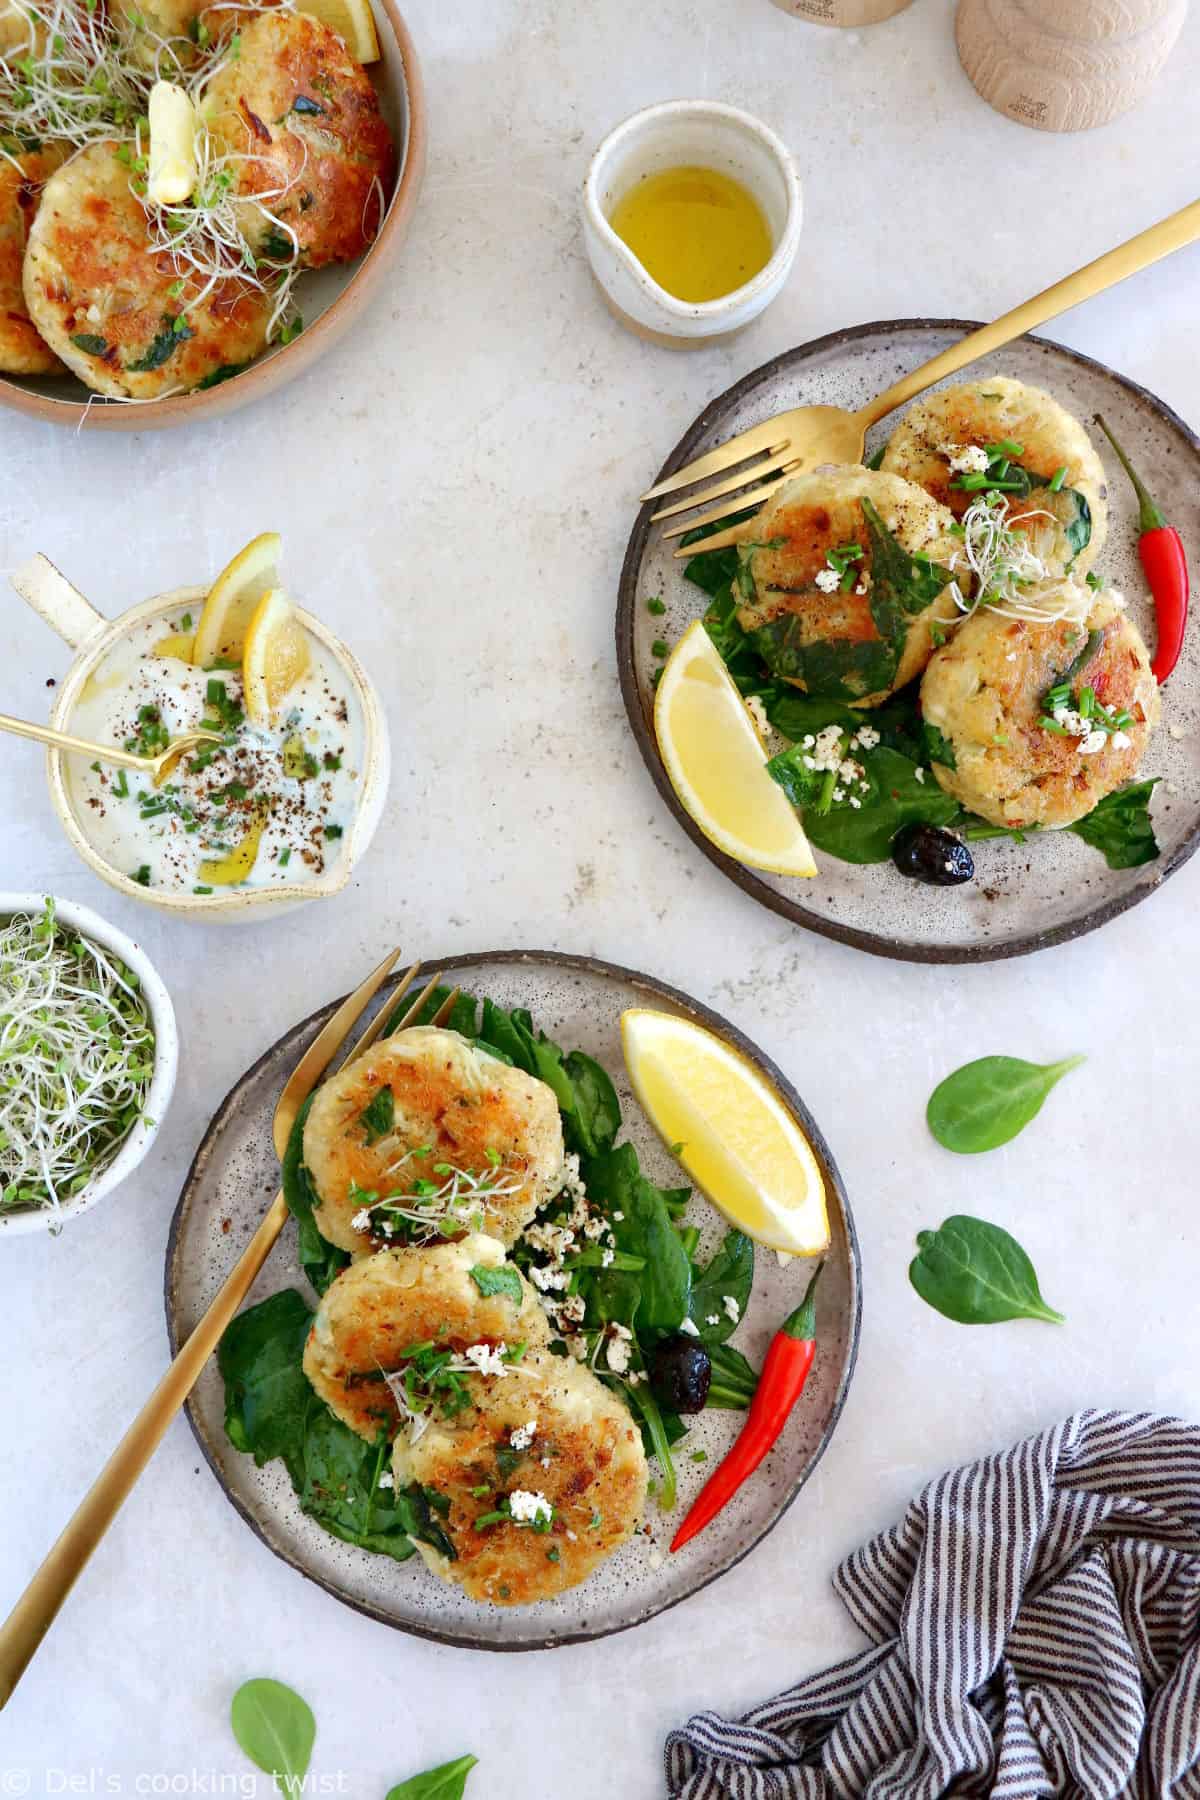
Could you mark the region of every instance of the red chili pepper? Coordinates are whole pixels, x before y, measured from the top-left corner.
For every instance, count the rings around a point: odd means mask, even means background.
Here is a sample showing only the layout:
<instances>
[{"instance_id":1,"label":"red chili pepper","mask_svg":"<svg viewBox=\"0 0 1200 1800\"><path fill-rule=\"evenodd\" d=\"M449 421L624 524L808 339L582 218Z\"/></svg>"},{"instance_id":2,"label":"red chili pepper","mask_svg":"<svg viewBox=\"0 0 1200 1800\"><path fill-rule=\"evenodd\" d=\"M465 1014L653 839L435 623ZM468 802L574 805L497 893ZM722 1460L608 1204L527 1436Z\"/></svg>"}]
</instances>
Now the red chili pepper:
<instances>
[{"instance_id":1,"label":"red chili pepper","mask_svg":"<svg viewBox=\"0 0 1200 1800\"><path fill-rule=\"evenodd\" d=\"M1189 579L1185 551L1179 532L1168 523L1101 415L1097 414L1096 421L1107 437L1130 479L1139 502L1139 556L1155 603L1157 626L1157 644L1151 669L1160 685L1173 672L1181 653L1188 613Z\"/></svg>"},{"instance_id":2,"label":"red chili pepper","mask_svg":"<svg viewBox=\"0 0 1200 1800\"><path fill-rule=\"evenodd\" d=\"M733 1446L706 1483L670 1543L674 1553L703 1530L758 1467L779 1436L804 1387L815 1357L815 1290L823 1265L817 1266L800 1306L787 1317L771 1341L745 1425Z\"/></svg>"}]
</instances>

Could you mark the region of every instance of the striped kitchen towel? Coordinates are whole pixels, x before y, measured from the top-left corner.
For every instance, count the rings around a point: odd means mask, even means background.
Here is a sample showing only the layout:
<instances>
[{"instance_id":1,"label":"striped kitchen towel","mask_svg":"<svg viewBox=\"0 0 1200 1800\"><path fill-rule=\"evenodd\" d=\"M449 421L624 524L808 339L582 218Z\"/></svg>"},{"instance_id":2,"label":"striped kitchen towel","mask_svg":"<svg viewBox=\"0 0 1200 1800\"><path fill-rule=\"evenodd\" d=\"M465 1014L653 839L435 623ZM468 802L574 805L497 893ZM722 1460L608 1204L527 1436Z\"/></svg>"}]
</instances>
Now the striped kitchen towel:
<instances>
[{"instance_id":1,"label":"striped kitchen towel","mask_svg":"<svg viewBox=\"0 0 1200 1800\"><path fill-rule=\"evenodd\" d=\"M756 1708L739 1722L700 1712L666 1742L667 1787L672 1800L933 1800L941 1796L1093 1800L1200 1800L1200 1428L1169 1417L1089 1410L994 1456L941 1475L912 1502L901 1522L846 1559L835 1575L835 1589L873 1647Z\"/></svg>"}]
</instances>

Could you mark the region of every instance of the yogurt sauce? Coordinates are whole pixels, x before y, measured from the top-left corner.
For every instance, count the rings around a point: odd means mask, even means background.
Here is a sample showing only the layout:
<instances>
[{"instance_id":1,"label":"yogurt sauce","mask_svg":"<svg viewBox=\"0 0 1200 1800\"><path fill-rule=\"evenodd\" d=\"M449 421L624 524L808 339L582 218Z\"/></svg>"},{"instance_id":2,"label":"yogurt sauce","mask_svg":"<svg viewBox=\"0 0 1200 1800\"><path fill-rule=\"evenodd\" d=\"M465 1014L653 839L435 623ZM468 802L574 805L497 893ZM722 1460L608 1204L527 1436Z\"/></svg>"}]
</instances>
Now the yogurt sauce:
<instances>
[{"instance_id":1,"label":"yogurt sauce","mask_svg":"<svg viewBox=\"0 0 1200 1800\"><path fill-rule=\"evenodd\" d=\"M153 756L184 730L206 726L224 734L223 746L202 746L184 757L158 791L147 776L73 756L68 759L68 779L77 819L94 849L110 866L147 886L192 893L315 882L335 866L359 804L364 727L349 678L326 648L309 633L310 668L282 702L276 726L261 729L245 720L240 670L199 670L170 649L186 652L196 615L181 607L139 624L106 656L88 681L67 727L99 744L110 743Z\"/></svg>"}]
</instances>

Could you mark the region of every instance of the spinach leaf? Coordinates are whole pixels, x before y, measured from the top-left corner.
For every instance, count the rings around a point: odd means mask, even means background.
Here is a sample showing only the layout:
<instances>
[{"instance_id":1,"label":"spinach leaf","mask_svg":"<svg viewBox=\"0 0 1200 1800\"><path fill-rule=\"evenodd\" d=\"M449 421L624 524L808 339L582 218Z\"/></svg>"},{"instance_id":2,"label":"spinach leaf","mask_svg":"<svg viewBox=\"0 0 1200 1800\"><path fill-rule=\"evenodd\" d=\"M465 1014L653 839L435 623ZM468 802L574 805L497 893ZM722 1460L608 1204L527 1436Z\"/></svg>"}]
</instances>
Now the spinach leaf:
<instances>
[{"instance_id":1,"label":"spinach leaf","mask_svg":"<svg viewBox=\"0 0 1200 1800\"><path fill-rule=\"evenodd\" d=\"M638 1336L667 1335L677 1330L688 1309L692 1268L667 1204L667 1191L658 1188L641 1174L636 1149L627 1142L584 1163L583 1177L593 1203L602 1207L610 1222L617 1248L645 1259L645 1268L637 1275L609 1268L596 1271L588 1292L589 1323L611 1320L629 1324L636 1318Z\"/></svg>"},{"instance_id":2,"label":"spinach leaf","mask_svg":"<svg viewBox=\"0 0 1200 1800\"><path fill-rule=\"evenodd\" d=\"M708 1348L722 1343L731 1335L748 1305L754 1279L754 1247L751 1239L737 1230L730 1230L706 1267L694 1269L687 1311L702 1341ZM726 1296L731 1296L737 1304L738 1318L731 1318L724 1305Z\"/></svg>"},{"instance_id":3,"label":"spinach leaf","mask_svg":"<svg viewBox=\"0 0 1200 1800\"><path fill-rule=\"evenodd\" d=\"M127 364L129 372L150 372L158 369L166 362L180 344L194 336L194 330L181 318L164 313L160 330L142 357Z\"/></svg>"},{"instance_id":4,"label":"spinach leaf","mask_svg":"<svg viewBox=\"0 0 1200 1800\"><path fill-rule=\"evenodd\" d=\"M889 635L871 640L831 639L804 640L805 624L793 613L786 612L754 628L748 635L748 641L772 673L786 680L800 680L810 694L855 700L890 687L900 663L894 623Z\"/></svg>"},{"instance_id":5,"label":"spinach leaf","mask_svg":"<svg viewBox=\"0 0 1200 1800\"><path fill-rule=\"evenodd\" d=\"M959 815L959 804L931 779L920 780L916 763L881 744L873 750L853 753L864 769L867 791L855 786L852 796L860 802L858 808L850 806L849 797L832 805L824 815L815 809L811 772L803 768L803 753L797 745L768 761L767 770L804 812L804 827L813 845L848 862L866 864L887 860L895 833L907 823L921 822L942 826L952 824Z\"/></svg>"},{"instance_id":6,"label":"spinach leaf","mask_svg":"<svg viewBox=\"0 0 1200 1800\"><path fill-rule=\"evenodd\" d=\"M395 1098L392 1088L386 1084L378 1089L369 1103L360 1113L360 1122L365 1132L367 1145L372 1145L393 1131L395 1124Z\"/></svg>"},{"instance_id":7,"label":"spinach leaf","mask_svg":"<svg viewBox=\"0 0 1200 1800\"><path fill-rule=\"evenodd\" d=\"M303 1465L299 1450L313 1393L300 1363L313 1316L298 1290L285 1289L236 1316L224 1332L218 1350L218 1366L225 1384L225 1429L230 1440L241 1452L252 1454L258 1467L279 1456L285 1459L292 1474Z\"/></svg>"},{"instance_id":8,"label":"spinach leaf","mask_svg":"<svg viewBox=\"0 0 1200 1800\"><path fill-rule=\"evenodd\" d=\"M1110 868L1117 869L1137 867L1156 859L1160 854L1149 812L1150 797L1157 780L1152 778L1116 790L1104 797L1091 812L1068 828L1085 842L1103 853Z\"/></svg>"},{"instance_id":9,"label":"spinach leaf","mask_svg":"<svg viewBox=\"0 0 1200 1800\"><path fill-rule=\"evenodd\" d=\"M316 1729L314 1714L302 1697L283 1683L266 1678L247 1681L234 1694L231 1705L231 1725L236 1742L257 1767L282 1783L282 1791L289 1796L301 1793L311 1758Z\"/></svg>"},{"instance_id":10,"label":"spinach leaf","mask_svg":"<svg viewBox=\"0 0 1200 1800\"><path fill-rule=\"evenodd\" d=\"M1050 498L1050 504L1062 526L1066 544L1072 553L1065 567L1069 570L1078 555L1089 544L1092 533L1092 524L1089 504L1083 494L1076 489L1064 488Z\"/></svg>"},{"instance_id":11,"label":"spinach leaf","mask_svg":"<svg viewBox=\"0 0 1200 1800\"><path fill-rule=\"evenodd\" d=\"M566 1056L563 1066L571 1084L574 1100L565 1122L567 1136L572 1148L587 1158L602 1154L611 1148L621 1124L620 1104L613 1084L607 1073L598 1063L581 1051L575 1049Z\"/></svg>"},{"instance_id":12,"label":"spinach leaf","mask_svg":"<svg viewBox=\"0 0 1200 1800\"><path fill-rule=\"evenodd\" d=\"M956 756L952 741L945 736L939 728L928 721L922 720L922 735L925 754L923 760L931 764L936 762L951 769L957 769Z\"/></svg>"},{"instance_id":13,"label":"spinach leaf","mask_svg":"<svg viewBox=\"0 0 1200 1800\"><path fill-rule=\"evenodd\" d=\"M868 539L871 580L871 611L881 636L892 638L909 617L925 610L953 579L952 571L922 555L909 553L885 525L872 501L865 495L860 502Z\"/></svg>"},{"instance_id":14,"label":"spinach leaf","mask_svg":"<svg viewBox=\"0 0 1200 1800\"><path fill-rule=\"evenodd\" d=\"M96 356L103 356L108 350L107 340L101 335L85 333L71 334L71 342L85 353Z\"/></svg>"},{"instance_id":15,"label":"spinach leaf","mask_svg":"<svg viewBox=\"0 0 1200 1800\"><path fill-rule=\"evenodd\" d=\"M197 385L200 390L206 390L222 384L226 381L243 372L249 366L248 362L239 364L221 364L200 380Z\"/></svg>"},{"instance_id":16,"label":"spinach leaf","mask_svg":"<svg viewBox=\"0 0 1200 1800\"><path fill-rule=\"evenodd\" d=\"M474 1265L469 1272L470 1278L482 1296L489 1297L500 1295L508 1298L518 1307L522 1304L524 1291L518 1270L510 1266L493 1267L486 1265Z\"/></svg>"},{"instance_id":17,"label":"spinach leaf","mask_svg":"<svg viewBox=\"0 0 1200 1800\"><path fill-rule=\"evenodd\" d=\"M294 1124L282 1161L282 1184L285 1200L298 1225L298 1254L301 1267L316 1291L322 1295L332 1281L350 1262L350 1254L325 1240L316 1226L314 1212L320 1201L303 1160L303 1142L304 1124L313 1100L311 1095L301 1109Z\"/></svg>"},{"instance_id":18,"label":"spinach leaf","mask_svg":"<svg viewBox=\"0 0 1200 1800\"><path fill-rule=\"evenodd\" d=\"M676 1415L663 1415L648 1383L635 1386L626 1386L623 1390L635 1413L640 1414L644 1440L648 1454L656 1456L659 1463L661 1482L659 1493L659 1507L664 1512L672 1510L676 1502L677 1492L676 1474L671 1452L672 1437L666 1422L667 1417L673 1418L679 1429L678 1435L683 1435L685 1430Z\"/></svg>"},{"instance_id":19,"label":"spinach leaf","mask_svg":"<svg viewBox=\"0 0 1200 1800\"><path fill-rule=\"evenodd\" d=\"M947 1076L935 1089L928 1102L926 1116L931 1133L945 1148L965 1155L994 1149L1016 1137L1036 1116L1053 1087L1065 1074L1086 1060L1079 1054L1049 1065L1039 1065L1008 1056L994 1055L972 1061Z\"/></svg>"},{"instance_id":20,"label":"spinach leaf","mask_svg":"<svg viewBox=\"0 0 1200 1800\"><path fill-rule=\"evenodd\" d=\"M478 1001L468 994L460 994L452 1011L446 1027L472 1038L476 1037ZM413 1025L428 1025L452 991L448 986L442 985L433 990L412 1022ZM383 1035L390 1035L395 1031L412 1003L412 995L406 995L394 1008L392 1015L384 1029Z\"/></svg>"},{"instance_id":21,"label":"spinach leaf","mask_svg":"<svg viewBox=\"0 0 1200 1800\"><path fill-rule=\"evenodd\" d=\"M713 1344L708 1346L712 1375L705 1407L728 1409L744 1409L749 1406L757 1387L758 1375L742 1352L729 1344Z\"/></svg>"},{"instance_id":22,"label":"spinach leaf","mask_svg":"<svg viewBox=\"0 0 1200 1800\"><path fill-rule=\"evenodd\" d=\"M756 652L751 638L743 628L738 617L739 597L730 583L718 590L703 616L704 627L736 684L743 691L761 678L761 660Z\"/></svg>"},{"instance_id":23,"label":"spinach leaf","mask_svg":"<svg viewBox=\"0 0 1200 1800\"><path fill-rule=\"evenodd\" d=\"M385 1800L463 1800L468 1773L477 1765L478 1758L469 1754L412 1777L389 1790Z\"/></svg>"},{"instance_id":24,"label":"spinach leaf","mask_svg":"<svg viewBox=\"0 0 1200 1800\"><path fill-rule=\"evenodd\" d=\"M1007 1231L989 1222L963 1215L949 1217L937 1231L922 1231L917 1235L918 1252L909 1269L911 1283L922 1299L949 1319L966 1324L986 1324L1023 1317L1063 1324L1063 1316L1043 1301L1034 1267L1022 1247Z\"/></svg>"}]
</instances>

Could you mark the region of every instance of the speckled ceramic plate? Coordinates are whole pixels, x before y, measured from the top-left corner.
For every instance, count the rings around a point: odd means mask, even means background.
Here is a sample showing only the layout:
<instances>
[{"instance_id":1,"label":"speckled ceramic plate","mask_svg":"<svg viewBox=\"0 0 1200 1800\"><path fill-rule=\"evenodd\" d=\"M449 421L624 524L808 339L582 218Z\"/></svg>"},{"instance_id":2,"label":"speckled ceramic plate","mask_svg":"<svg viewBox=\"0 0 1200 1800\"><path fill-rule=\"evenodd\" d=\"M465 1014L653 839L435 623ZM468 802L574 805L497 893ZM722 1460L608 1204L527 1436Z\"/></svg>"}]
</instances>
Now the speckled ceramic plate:
<instances>
[{"instance_id":1,"label":"speckled ceramic plate","mask_svg":"<svg viewBox=\"0 0 1200 1800\"><path fill-rule=\"evenodd\" d=\"M1139 773L1162 777L1151 806L1161 857L1139 869L1111 871L1100 854L1070 833L1050 833L1022 844L988 840L975 846L976 880L960 889L939 890L905 879L889 864L859 867L819 854L820 874L812 880L765 875L739 865L711 844L682 809L662 765L653 731L652 642L660 636L672 641L705 610L706 597L682 577L683 565L649 522L650 506L640 512L629 542L620 583L616 630L618 667L629 720L655 784L678 821L708 858L752 897L798 924L871 952L927 963L978 961L1028 953L1088 932L1148 896L1193 853L1200 838L1200 636L1193 628L1182 661L1164 689L1163 721ZM764 418L802 403L833 404L854 409L976 327L971 321L911 320L861 325L798 347L753 372L710 404L672 451L657 479ZM1101 410L1122 441L1167 515L1195 553L1200 544L1200 439L1163 402L1103 365L1047 340L1027 336L966 372L1003 374L1048 390L1086 425ZM1136 552L1136 509L1125 477L1099 431L1090 430L1109 472L1110 524L1099 571L1125 594L1134 619L1153 645L1153 616ZM868 434L868 456L887 440L895 415ZM657 593L667 604L665 616L649 615L644 599Z\"/></svg>"},{"instance_id":2,"label":"speckled ceramic plate","mask_svg":"<svg viewBox=\"0 0 1200 1800\"><path fill-rule=\"evenodd\" d=\"M730 1041L772 1081L806 1131L824 1173L833 1235L819 1301L820 1347L811 1379L787 1431L755 1477L705 1533L676 1558L664 1554L673 1526L739 1428L742 1414L714 1410L699 1416L679 1456L680 1504L668 1517L649 1504L648 1532L622 1548L584 1584L553 1601L524 1609L480 1606L429 1574L417 1557L401 1565L336 1541L302 1514L283 1468L276 1462L260 1470L228 1442L223 1427L223 1390L215 1359L208 1364L188 1404L189 1419L208 1463L237 1511L272 1551L346 1604L398 1629L461 1646L499 1650L537 1649L592 1639L639 1624L726 1574L769 1532L802 1489L832 1435L846 1395L856 1354L861 1308L858 1249L846 1194L829 1150L803 1102L778 1068L719 1015L651 978L593 960L541 952L496 952L425 963L426 972L443 968L469 992L529 1008L537 1025L565 1047L580 1047L606 1067L620 1094L626 1131L652 1180L677 1182L679 1174L632 1096L619 1045L619 1016L627 1007L650 1005L692 1018ZM188 1335L257 1225L279 1184L271 1137L272 1108L289 1071L335 1007L333 1002L283 1036L239 1081L217 1112L201 1144L176 1209L168 1246L164 1288L172 1350ZM777 1322L798 1302L810 1267L759 1251L752 1299L733 1341L758 1365ZM254 1288L249 1304L293 1284L312 1297L297 1263L294 1226L289 1225ZM702 1229L702 1253L715 1246L725 1227L710 1205L695 1195L688 1218ZM692 1463L689 1450L706 1448L707 1464Z\"/></svg>"}]
</instances>

